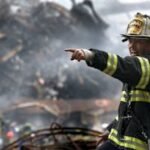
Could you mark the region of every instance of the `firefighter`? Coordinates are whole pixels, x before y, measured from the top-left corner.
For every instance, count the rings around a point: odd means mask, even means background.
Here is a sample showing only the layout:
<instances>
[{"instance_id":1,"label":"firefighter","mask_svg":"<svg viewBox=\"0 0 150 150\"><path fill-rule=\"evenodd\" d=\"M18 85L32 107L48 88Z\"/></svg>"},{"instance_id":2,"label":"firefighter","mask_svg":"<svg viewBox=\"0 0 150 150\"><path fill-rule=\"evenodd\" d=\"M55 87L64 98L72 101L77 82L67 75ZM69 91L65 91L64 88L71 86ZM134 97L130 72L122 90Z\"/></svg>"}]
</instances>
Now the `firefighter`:
<instances>
[{"instance_id":1,"label":"firefighter","mask_svg":"<svg viewBox=\"0 0 150 150\"><path fill-rule=\"evenodd\" d=\"M107 128L107 129L101 137L100 142L104 143L97 147L97 150L118 150L122 149L129 150L146 150L150 149L149 143L150 135L150 116L149 118L150 110L150 17L141 13L137 13L132 20L128 23L126 34L122 34L123 38L123 41L128 41L128 47L130 55L123 58L115 54L107 53L107 52L95 49L89 49L71 48L64 50L71 53L71 60L79 60L77 61L85 60L88 66L94 67L103 72L121 81L123 84L122 94L118 111L118 116L114 120Z\"/></svg>"}]
</instances>

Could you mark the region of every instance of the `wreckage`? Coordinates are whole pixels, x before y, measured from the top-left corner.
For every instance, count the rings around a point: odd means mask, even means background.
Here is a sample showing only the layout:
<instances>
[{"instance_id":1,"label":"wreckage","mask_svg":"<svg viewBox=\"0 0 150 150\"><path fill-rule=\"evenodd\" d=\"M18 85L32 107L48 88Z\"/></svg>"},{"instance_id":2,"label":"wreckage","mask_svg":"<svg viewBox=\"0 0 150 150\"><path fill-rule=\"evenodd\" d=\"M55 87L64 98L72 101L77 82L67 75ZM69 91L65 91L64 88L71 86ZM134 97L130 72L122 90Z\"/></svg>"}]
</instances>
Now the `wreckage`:
<instances>
[{"instance_id":1,"label":"wreckage","mask_svg":"<svg viewBox=\"0 0 150 150\"><path fill-rule=\"evenodd\" d=\"M47 97L62 97L67 90L68 96L64 96L63 98L72 97L80 94L72 94L72 91L69 90L72 83L76 83L75 88L80 89L85 82L84 91L89 94L89 90L94 88L90 84L97 87L96 89L100 88L100 84L93 80L88 76L84 77L85 75L84 73L74 74L74 71L80 72L80 68L72 68L68 62L64 55L63 49L67 47L79 46L84 47L91 46L101 42L103 43L104 37L105 39L104 29L107 29L108 25L100 19L94 10L93 6L88 3L82 3L78 5L73 6L71 10L69 10L58 4L51 2L46 2L44 3L39 3L31 9L26 12L18 7L12 14L12 10L8 10L8 8L13 7L6 3L5 4L7 7L2 8L6 15L1 15L1 20L2 20L0 28L0 43L1 41L0 50L1 48L0 57L0 64L1 70L0 77L2 81L0 91L0 95L11 95L27 96L36 98ZM91 94L92 96L96 94L96 92L90 93L87 97ZM86 87L90 89L86 92ZM90 8L91 12L89 14L88 11ZM82 7L82 9L76 9ZM91 13L94 14L92 17ZM0 1L4 3L5 1Z\"/></svg>"},{"instance_id":2,"label":"wreckage","mask_svg":"<svg viewBox=\"0 0 150 150\"><path fill-rule=\"evenodd\" d=\"M35 102L39 99L53 101L63 99L67 101L71 101L74 99L90 99L94 97L103 97L104 91L109 94L113 84L110 83L110 88L105 84L107 77L104 77L103 74L96 73L91 72L83 67L77 67L68 62L67 57L64 56L63 49L67 47L91 47L104 42L106 37L105 32L108 26L97 14L91 2L87 1L78 4L72 3L74 4L70 10L54 2L48 2L36 3L36 5L26 5L31 7L23 8L18 5L14 5L12 1L1 0L0 2L3 9L0 9L0 43L0 77L1 81L0 90L0 109L4 108L4 100L5 102L5 107L10 108L14 103L21 102L24 97L28 103L32 98ZM110 98L116 91L112 91L112 95L107 96ZM43 132L40 136L44 137ZM23 148L29 149L28 146ZM50 131L50 135L54 131ZM23 139L19 139L20 142ZM27 144L31 144L27 142Z\"/></svg>"},{"instance_id":3,"label":"wreckage","mask_svg":"<svg viewBox=\"0 0 150 150\"><path fill-rule=\"evenodd\" d=\"M31 98L29 103L24 98L24 102L13 105L8 109L4 108L0 113L4 116L0 120L4 119L2 124L1 122L1 132L3 139L3 144L4 150L12 150L25 149L38 150L43 149L41 150L48 149L71 149L69 150L78 149L95 149L96 145L96 142L101 134L101 132L93 129L92 128L93 125L99 122L99 118L105 118L105 122L107 118L105 115L110 113L111 116L118 104L106 99L95 100L94 99L92 103L90 100L85 101L83 100L70 101L67 104L65 100L54 101L46 100L48 101L38 100L32 100ZM92 129L87 128L87 124L91 124L91 128ZM94 114L93 110L97 110L96 115ZM21 114L15 118L16 114ZM68 124L72 123L72 127ZM2 146L0 143L0 149ZM50 128L43 128L48 127Z\"/></svg>"},{"instance_id":4,"label":"wreckage","mask_svg":"<svg viewBox=\"0 0 150 150\"><path fill-rule=\"evenodd\" d=\"M96 148L96 143L98 139L98 138L101 134L100 132L83 128L67 127L62 127L58 124L57 123L53 123L50 128L39 130L35 132L33 132L20 138L20 139L7 146L2 149L5 150L17 150L21 149L22 150L55 150L59 149L64 150L83 150L85 149L92 150Z\"/></svg>"}]
</instances>

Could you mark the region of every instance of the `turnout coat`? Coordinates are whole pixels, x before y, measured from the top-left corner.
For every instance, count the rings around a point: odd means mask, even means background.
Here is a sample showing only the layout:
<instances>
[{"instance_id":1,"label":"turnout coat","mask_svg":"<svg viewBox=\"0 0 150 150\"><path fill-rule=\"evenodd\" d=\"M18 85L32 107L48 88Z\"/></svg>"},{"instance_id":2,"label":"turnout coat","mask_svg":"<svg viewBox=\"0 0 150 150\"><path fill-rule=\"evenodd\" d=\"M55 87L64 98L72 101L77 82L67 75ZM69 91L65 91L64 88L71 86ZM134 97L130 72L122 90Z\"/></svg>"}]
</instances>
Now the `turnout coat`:
<instances>
[{"instance_id":1,"label":"turnout coat","mask_svg":"<svg viewBox=\"0 0 150 150\"><path fill-rule=\"evenodd\" d=\"M94 49L89 49L94 52L94 57L90 60L86 61L87 65L96 68L105 73L119 80L123 83L123 87L122 94L118 111L118 116L114 120L108 127L108 129L110 132L108 139L115 144L120 147L128 149L141 150L148 150L148 142L147 142L150 137L150 55L140 56L128 56L124 58L117 55Z\"/></svg>"}]
</instances>

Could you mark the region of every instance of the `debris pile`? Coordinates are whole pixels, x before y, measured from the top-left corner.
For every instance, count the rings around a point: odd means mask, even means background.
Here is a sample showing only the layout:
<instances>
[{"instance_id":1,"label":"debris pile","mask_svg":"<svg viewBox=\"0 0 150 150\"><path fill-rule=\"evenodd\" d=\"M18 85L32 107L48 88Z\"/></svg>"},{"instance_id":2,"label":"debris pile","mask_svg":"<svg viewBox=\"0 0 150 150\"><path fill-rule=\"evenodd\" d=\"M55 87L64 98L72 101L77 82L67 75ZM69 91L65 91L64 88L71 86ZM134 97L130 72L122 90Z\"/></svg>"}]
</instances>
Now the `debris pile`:
<instances>
[{"instance_id":1,"label":"debris pile","mask_svg":"<svg viewBox=\"0 0 150 150\"><path fill-rule=\"evenodd\" d=\"M12 97L26 97L52 99L63 98L67 99L72 98L88 98L93 96L98 97L105 95L101 95L105 87L109 94L109 88L102 83L108 79L104 75L90 71L81 65L80 67L68 62L68 58L64 52L63 49L67 47L85 47L94 45L97 43L103 42L105 36L104 32L108 25L103 22L100 18L93 22L86 16L86 18L86 25L82 15L81 19L75 12L80 11L75 9L78 5L69 10L58 4L51 2L46 2L38 3L26 11L21 9L18 5L15 13L12 13L12 3L7 1L1 0L2 6L6 6L0 11L0 19L2 19L0 26L0 75L1 83L0 94L12 99ZM88 5L83 3L82 5L88 7ZM88 22L93 24L89 27ZM93 5L91 9L93 12Z\"/></svg>"},{"instance_id":2,"label":"debris pile","mask_svg":"<svg viewBox=\"0 0 150 150\"><path fill-rule=\"evenodd\" d=\"M5 147L4 146L4 150L17 150L21 149L26 150L49 150L53 149L53 150L57 149L68 150L82 150L86 149L91 150L96 148L96 143L101 134L101 132L96 131L83 128L75 128L77 127L72 128L66 127L62 127L57 124L56 124L54 128L52 123L52 126L49 128L36 131L24 136L18 140L9 145Z\"/></svg>"}]
</instances>

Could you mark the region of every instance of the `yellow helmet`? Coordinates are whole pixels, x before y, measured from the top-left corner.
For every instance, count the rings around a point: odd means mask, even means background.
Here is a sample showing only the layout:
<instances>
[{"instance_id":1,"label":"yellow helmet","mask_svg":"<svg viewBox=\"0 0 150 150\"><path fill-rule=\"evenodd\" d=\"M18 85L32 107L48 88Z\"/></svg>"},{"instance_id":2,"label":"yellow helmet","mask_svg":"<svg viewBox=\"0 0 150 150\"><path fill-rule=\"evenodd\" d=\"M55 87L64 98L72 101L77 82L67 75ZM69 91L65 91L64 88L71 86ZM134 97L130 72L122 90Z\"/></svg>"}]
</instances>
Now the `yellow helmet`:
<instances>
[{"instance_id":1,"label":"yellow helmet","mask_svg":"<svg viewBox=\"0 0 150 150\"><path fill-rule=\"evenodd\" d=\"M144 15L138 12L133 19L133 20L130 21L127 27L127 29L126 34L122 34L123 38L124 37L126 38L122 40L123 42L127 40L129 40L127 39L131 37L135 38L146 39L150 39L150 16L146 15Z\"/></svg>"}]
</instances>

